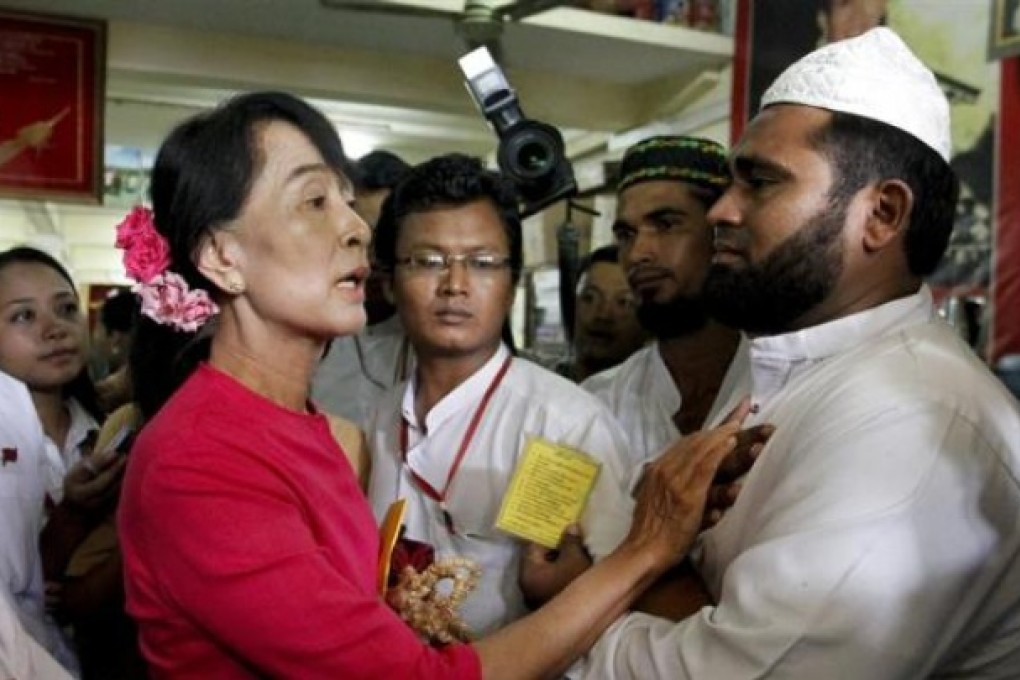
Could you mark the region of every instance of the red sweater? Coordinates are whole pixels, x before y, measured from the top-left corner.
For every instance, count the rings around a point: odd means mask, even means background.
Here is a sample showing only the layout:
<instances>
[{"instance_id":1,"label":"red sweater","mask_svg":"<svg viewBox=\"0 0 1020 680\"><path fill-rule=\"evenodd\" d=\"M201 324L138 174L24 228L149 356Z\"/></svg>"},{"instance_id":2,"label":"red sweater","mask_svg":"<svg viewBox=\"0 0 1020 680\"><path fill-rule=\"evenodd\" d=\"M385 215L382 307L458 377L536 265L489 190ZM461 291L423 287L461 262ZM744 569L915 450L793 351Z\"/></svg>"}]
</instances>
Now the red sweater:
<instances>
[{"instance_id":1,"label":"red sweater","mask_svg":"<svg viewBox=\"0 0 1020 680\"><path fill-rule=\"evenodd\" d=\"M119 527L125 564L128 610L138 623L143 650L154 678L249 678L260 676L295 678L479 678L481 673L477 654L469 645L453 645L437 650L424 645L378 597L375 584L378 547L377 527L345 456L336 443L324 416L295 413L277 406L209 366L201 366L143 430L133 447L119 510Z\"/></svg>"}]
</instances>

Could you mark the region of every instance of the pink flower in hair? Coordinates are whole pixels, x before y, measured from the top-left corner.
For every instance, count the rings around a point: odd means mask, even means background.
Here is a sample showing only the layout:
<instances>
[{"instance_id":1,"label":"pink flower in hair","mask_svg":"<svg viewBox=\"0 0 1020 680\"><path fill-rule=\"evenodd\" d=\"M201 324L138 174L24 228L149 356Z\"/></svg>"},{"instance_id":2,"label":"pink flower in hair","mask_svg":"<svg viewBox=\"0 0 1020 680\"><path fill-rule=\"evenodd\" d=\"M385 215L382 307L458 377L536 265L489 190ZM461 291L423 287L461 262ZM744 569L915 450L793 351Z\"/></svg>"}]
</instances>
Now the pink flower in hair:
<instances>
[{"instance_id":1,"label":"pink flower in hair","mask_svg":"<svg viewBox=\"0 0 1020 680\"><path fill-rule=\"evenodd\" d=\"M218 306L212 301L206 291L200 289L190 290L185 280L178 274L168 271L146 283L137 285L134 291L140 295L142 313L161 324L173 326L183 331L194 332L199 328L211 317L219 312Z\"/></svg>"},{"instance_id":2,"label":"pink flower in hair","mask_svg":"<svg viewBox=\"0 0 1020 680\"><path fill-rule=\"evenodd\" d=\"M155 228L152 213L148 208L137 205L117 227L116 234L116 246L124 250L123 261L127 275L141 283L148 283L167 270L170 264L170 249L166 240Z\"/></svg>"},{"instance_id":3,"label":"pink flower in hair","mask_svg":"<svg viewBox=\"0 0 1020 680\"><path fill-rule=\"evenodd\" d=\"M207 291L200 289L191 290L182 276L170 270L170 250L168 242L155 228L152 211L137 205L116 228L116 246L124 250L123 259L126 273L138 282L132 290L141 297L141 312L160 324L173 326L181 331L195 332L210 318L219 312L219 308L212 300Z\"/></svg>"}]
</instances>

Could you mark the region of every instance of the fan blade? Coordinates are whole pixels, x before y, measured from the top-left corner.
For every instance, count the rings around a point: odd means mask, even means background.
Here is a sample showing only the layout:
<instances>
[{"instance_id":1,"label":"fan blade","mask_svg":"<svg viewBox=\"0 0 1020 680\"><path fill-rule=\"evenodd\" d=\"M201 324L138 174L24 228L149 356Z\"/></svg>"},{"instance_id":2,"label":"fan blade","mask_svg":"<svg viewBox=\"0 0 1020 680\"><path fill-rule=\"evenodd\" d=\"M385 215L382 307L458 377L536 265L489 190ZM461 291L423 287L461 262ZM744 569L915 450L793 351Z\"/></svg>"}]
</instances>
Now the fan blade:
<instances>
[{"instance_id":1,"label":"fan blade","mask_svg":"<svg viewBox=\"0 0 1020 680\"><path fill-rule=\"evenodd\" d=\"M430 18L442 18L446 19L457 16L455 14L447 11L409 5L392 4L343 0L319 0L324 7L344 11Z\"/></svg>"},{"instance_id":2,"label":"fan blade","mask_svg":"<svg viewBox=\"0 0 1020 680\"><path fill-rule=\"evenodd\" d=\"M568 6L576 6L580 4L577 0L520 0L520 1L501 7L498 11L499 15L506 20L513 21L518 21L533 15L553 9Z\"/></svg>"}]
</instances>

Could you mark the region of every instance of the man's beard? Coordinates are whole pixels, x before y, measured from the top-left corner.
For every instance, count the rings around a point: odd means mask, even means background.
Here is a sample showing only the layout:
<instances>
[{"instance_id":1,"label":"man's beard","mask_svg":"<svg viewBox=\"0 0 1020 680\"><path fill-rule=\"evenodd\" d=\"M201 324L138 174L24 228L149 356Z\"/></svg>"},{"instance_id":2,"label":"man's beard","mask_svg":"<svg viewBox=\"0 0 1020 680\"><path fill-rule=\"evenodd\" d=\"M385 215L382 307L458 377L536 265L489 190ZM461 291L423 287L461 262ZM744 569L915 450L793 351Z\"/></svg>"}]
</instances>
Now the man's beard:
<instances>
[{"instance_id":1,"label":"man's beard","mask_svg":"<svg viewBox=\"0 0 1020 680\"><path fill-rule=\"evenodd\" d=\"M707 323L709 318L704 302L700 299L678 296L665 303L658 303L650 301L642 301L637 308L637 317L640 325L658 340L667 340L688 335L703 328Z\"/></svg>"},{"instance_id":2,"label":"man's beard","mask_svg":"<svg viewBox=\"0 0 1020 680\"><path fill-rule=\"evenodd\" d=\"M712 264L704 289L705 304L714 319L753 335L775 335L792 330L795 322L823 301L835 287L843 268L843 244L841 237L847 213L848 201L831 204L815 215L802 229L782 243L761 262L739 269L719 264Z\"/></svg>"}]
</instances>

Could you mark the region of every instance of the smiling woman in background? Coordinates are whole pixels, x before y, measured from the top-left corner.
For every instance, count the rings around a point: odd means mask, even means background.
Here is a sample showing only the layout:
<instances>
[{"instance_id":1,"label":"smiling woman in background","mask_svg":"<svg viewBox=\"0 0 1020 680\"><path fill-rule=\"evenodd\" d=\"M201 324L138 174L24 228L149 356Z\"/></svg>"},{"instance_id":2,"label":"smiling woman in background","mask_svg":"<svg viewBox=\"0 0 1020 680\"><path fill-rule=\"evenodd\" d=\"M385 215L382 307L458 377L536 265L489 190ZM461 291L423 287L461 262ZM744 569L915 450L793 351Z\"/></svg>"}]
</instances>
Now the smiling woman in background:
<instances>
[{"instance_id":1,"label":"smiling woman in background","mask_svg":"<svg viewBox=\"0 0 1020 680\"><path fill-rule=\"evenodd\" d=\"M579 268L576 292L576 307L572 337L573 359L556 367L557 372L577 382L581 382L592 375L622 363L645 344L650 336L640 325L637 315L637 302L627 280L626 274L619 260L619 250L614 244L595 249L583 260Z\"/></svg>"},{"instance_id":2,"label":"smiling woman in background","mask_svg":"<svg viewBox=\"0 0 1020 680\"><path fill-rule=\"evenodd\" d=\"M82 457L90 432L96 430L102 418L94 388L86 369L86 323L77 292L69 273L56 259L44 252L22 245L0 253L0 369L24 383L28 388L46 436L46 487L50 500L55 503L62 499L64 475Z\"/></svg>"}]
</instances>

